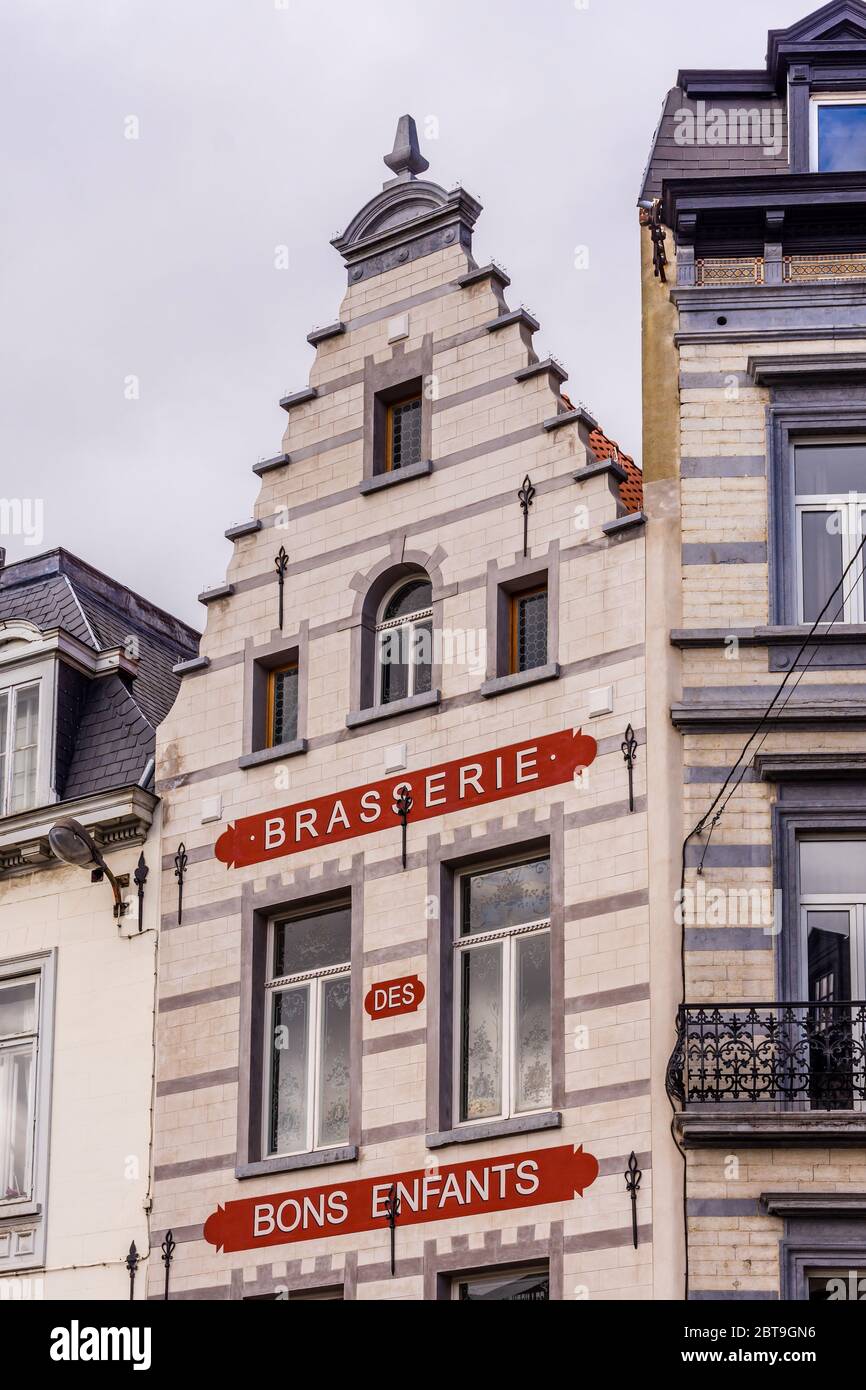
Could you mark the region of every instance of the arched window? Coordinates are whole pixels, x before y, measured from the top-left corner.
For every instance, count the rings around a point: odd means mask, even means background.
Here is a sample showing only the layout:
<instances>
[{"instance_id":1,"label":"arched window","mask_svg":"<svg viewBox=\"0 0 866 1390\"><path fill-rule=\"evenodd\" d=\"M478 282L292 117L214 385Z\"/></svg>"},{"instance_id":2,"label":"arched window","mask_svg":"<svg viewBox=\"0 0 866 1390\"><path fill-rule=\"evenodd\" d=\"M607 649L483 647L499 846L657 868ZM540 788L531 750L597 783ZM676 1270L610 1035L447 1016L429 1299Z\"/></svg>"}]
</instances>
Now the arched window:
<instances>
[{"instance_id":1,"label":"arched window","mask_svg":"<svg viewBox=\"0 0 866 1390\"><path fill-rule=\"evenodd\" d=\"M418 575L403 580L386 595L380 607L376 629L377 703L386 704L431 690L433 633L432 584L426 576Z\"/></svg>"}]
</instances>

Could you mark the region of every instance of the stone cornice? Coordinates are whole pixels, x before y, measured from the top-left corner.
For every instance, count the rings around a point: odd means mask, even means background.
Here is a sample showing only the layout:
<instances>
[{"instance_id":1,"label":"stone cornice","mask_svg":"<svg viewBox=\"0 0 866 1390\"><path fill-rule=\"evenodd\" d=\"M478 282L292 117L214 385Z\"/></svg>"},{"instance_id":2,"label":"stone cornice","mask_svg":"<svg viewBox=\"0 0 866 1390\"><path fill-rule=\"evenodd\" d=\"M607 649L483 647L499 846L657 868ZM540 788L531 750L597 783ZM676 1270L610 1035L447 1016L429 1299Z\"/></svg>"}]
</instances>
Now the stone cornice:
<instances>
[{"instance_id":1,"label":"stone cornice","mask_svg":"<svg viewBox=\"0 0 866 1390\"><path fill-rule=\"evenodd\" d=\"M749 1113L724 1113L736 1107L721 1106L708 1113L693 1109L678 1113L675 1121L683 1146L688 1149L736 1145L742 1147L768 1147L779 1146L795 1148L866 1147L866 1115L859 1112L819 1111L759 1113L753 1105Z\"/></svg>"},{"instance_id":2,"label":"stone cornice","mask_svg":"<svg viewBox=\"0 0 866 1390\"><path fill-rule=\"evenodd\" d=\"M0 876L27 871L57 863L48 846L48 832L60 816L68 816L80 821L104 852L132 845L144 844L159 797L137 785L129 785L73 800L59 802L0 819Z\"/></svg>"},{"instance_id":3,"label":"stone cornice","mask_svg":"<svg viewBox=\"0 0 866 1390\"><path fill-rule=\"evenodd\" d=\"M780 1216L838 1216L856 1214L866 1215L866 1192L846 1191L820 1192L799 1191L795 1192L770 1192L761 1194L759 1200L769 1214Z\"/></svg>"},{"instance_id":4,"label":"stone cornice","mask_svg":"<svg viewBox=\"0 0 866 1390\"><path fill-rule=\"evenodd\" d=\"M828 352L821 354L804 354L749 356L747 363L747 371L758 386L769 386L800 385L830 382L861 384L866 380L866 353L851 352L841 353Z\"/></svg>"}]
</instances>

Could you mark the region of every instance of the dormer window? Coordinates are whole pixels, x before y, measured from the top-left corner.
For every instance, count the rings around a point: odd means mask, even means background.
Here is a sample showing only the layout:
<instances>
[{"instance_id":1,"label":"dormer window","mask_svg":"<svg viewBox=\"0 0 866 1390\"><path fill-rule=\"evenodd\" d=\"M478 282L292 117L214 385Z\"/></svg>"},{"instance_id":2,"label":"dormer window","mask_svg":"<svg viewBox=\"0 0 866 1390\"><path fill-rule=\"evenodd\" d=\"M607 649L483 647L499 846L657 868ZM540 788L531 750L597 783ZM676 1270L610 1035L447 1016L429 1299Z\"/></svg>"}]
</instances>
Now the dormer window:
<instances>
[{"instance_id":1,"label":"dormer window","mask_svg":"<svg viewBox=\"0 0 866 1390\"><path fill-rule=\"evenodd\" d=\"M39 681L0 689L0 816L8 816L30 809L36 804L37 789L39 712Z\"/></svg>"},{"instance_id":2,"label":"dormer window","mask_svg":"<svg viewBox=\"0 0 866 1390\"><path fill-rule=\"evenodd\" d=\"M810 105L811 129L810 136L811 166L812 172L866 171L866 93L828 93L813 96Z\"/></svg>"}]
</instances>

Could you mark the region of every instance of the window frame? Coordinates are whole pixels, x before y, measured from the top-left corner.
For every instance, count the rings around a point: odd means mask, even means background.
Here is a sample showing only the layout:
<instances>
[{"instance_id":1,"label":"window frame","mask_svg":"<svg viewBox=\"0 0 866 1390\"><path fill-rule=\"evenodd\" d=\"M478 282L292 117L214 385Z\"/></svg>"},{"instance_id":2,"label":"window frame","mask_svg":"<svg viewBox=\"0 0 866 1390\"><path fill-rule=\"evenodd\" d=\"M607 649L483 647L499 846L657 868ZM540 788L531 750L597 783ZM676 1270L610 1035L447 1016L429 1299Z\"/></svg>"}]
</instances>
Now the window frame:
<instances>
[{"instance_id":1,"label":"window frame","mask_svg":"<svg viewBox=\"0 0 866 1390\"><path fill-rule=\"evenodd\" d=\"M486 932L461 935L463 882L476 875L547 860L552 875L553 859L549 848L546 852L513 855L506 858L480 860L459 869L454 874L453 928L451 945L452 1048L453 1060L451 1110L453 1129L460 1130L550 1113L554 1090L552 881L548 917ZM503 1007L502 1026L500 1109L496 1115L462 1119L463 1061L463 1024L462 961L467 952L502 941L500 995ZM514 1032L517 1017L516 996L518 977L516 966L517 948L514 941L532 934L546 934L548 941L550 1032L550 1093L545 1104L528 1109L517 1109L515 1104L518 1088L515 1070L517 1055Z\"/></svg>"},{"instance_id":2,"label":"window frame","mask_svg":"<svg viewBox=\"0 0 866 1390\"><path fill-rule=\"evenodd\" d=\"M514 590L509 595L508 671L504 674L516 675L542 669L549 659L550 615L550 594L546 577L543 582L532 584L528 588ZM521 601L534 597L543 593L546 597L545 618L545 661L530 667L521 667L518 663L519 629L519 609Z\"/></svg>"},{"instance_id":3,"label":"window frame","mask_svg":"<svg viewBox=\"0 0 866 1390\"><path fill-rule=\"evenodd\" d=\"M44 719L44 699L43 682L41 676L25 677L19 680L0 683L0 698L7 696L7 704L5 749L0 749L3 770L0 782L0 819L25 814L40 805L44 757L43 743ZM13 778L14 754L12 743L18 697L22 692L36 688L37 694L36 733L35 745L36 759L33 781L33 793L31 803L22 807L11 809L10 802Z\"/></svg>"},{"instance_id":4,"label":"window frame","mask_svg":"<svg viewBox=\"0 0 866 1390\"><path fill-rule=\"evenodd\" d=\"M789 440L789 454L794 534L794 548L796 571L795 614L798 624L810 625L813 620L804 617L804 586L803 545L801 518L805 513L839 513L842 555L841 560L842 574L846 570L866 532L866 492L839 494L801 494L796 491L796 453L798 448L820 445L827 448L852 444L859 445L866 451L866 435L855 433L846 434L832 433L821 436L793 434ZM866 623L866 578L862 578L849 592L851 575L836 599L844 599L843 611L835 621L834 627ZM836 609L832 607L822 622L830 622ZM860 530L853 524L859 520ZM857 574L856 565L852 573Z\"/></svg>"},{"instance_id":5,"label":"window frame","mask_svg":"<svg viewBox=\"0 0 866 1390\"><path fill-rule=\"evenodd\" d=\"M23 1032L5 1034L0 1031L0 1058L7 1054L13 1056L25 1049L29 1050L28 1085L27 1144L24 1161L23 1177L25 1182L24 1188L8 1198L3 1187L4 1174L0 1168L0 1215L13 1204L32 1200L35 1159L36 1122L38 1105L37 1078L39 1055L39 1026L41 1014L42 975L39 970L20 975L0 976L0 1003L5 991L17 984L33 982L35 987L33 1004L34 1018L34 1027ZM0 1162L5 1162L4 1155L0 1154Z\"/></svg>"},{"instance_id":6,"label":"window frame","mask_svg":"<svg viewBox=\"0 0 866 1390\"><path fill-rule=\"evenodd\" d=\"M321 1113L321 1062L323 1042L323 982L346 978L349 983L349 1009L352 1007L351 930L351 904L347 902L274 915L268 922L265 961L265 979L259 984L264 999L263 1018L264 1027L261 1128L261 1152L263 1160L270 1161L327 1151L349 1144L351 1123L348 1119L346 1136L342 1140L317 1143ZM288 1150L270 1148L270 1125L273 1094L273 1068L275 1012L277 994L301 988L308 984L310 1003L306 1025L307 1053L306 1083L307 1089L306 1144L300 1148ZM276 928L284 923L340 911L348 912L350 929L349 958L346 963L277 977L272 974ZM351 1016L350 1012L349 1060L351 1074Z\"/></svg>"},{"instance_id":7,"label":"window frame","mask_svg":"<svg viewBox=\"0 0 866 1390\"><path fill-rule=\"evenodd\" d=\"M820 109L825 106L860 106L866 109L866 91L842 91L838 92L810 92L809 101L809 172L829 172L820 169L819 132Z\"/></svg>"},{"instance_id":8,"label":"window frame","mask_svg":"<svg viewBox=\"0 0 866 1390\"><path fill-rule=\"evenodd\" d=\"M450 1274L449 1301L473 1301L460 1299L460 1286L475 1281L503 1281L509 1278L520 1279L536 1276L543 1276L547 1279L548 1299L539 1301L551 1301L551 1273L550 1260L518 1265L490 1266L479 1269L470 1269ZM516 1300L499 1300L503 1301L518 1301Z\"/></svg>"},{"instance_id":9,"label":"window frame","mask_svg":"<svg viewBox=\"0 0 866 1390\"><path fill-rule=\"evenodd\" d=\"M38 976L35 1057L33 1086L34 1104L32 1127L29 1193L24 1197L0 1201L0 1238L9 1233L8 1249L0 1257L0 1274L10 1274L44 1265L45 1251L51 1121L51 1103L54 1051L56 969L56 948L28 956L0 960L0 983Z\"/></svg>"},{"instance_id":10,"label":"window frame","mask_svg":"<svg viewBox=\"0 0 866 1390\"><path fill-rule=\"evenodd\" d=\"M429 576L419 573L403 576L388 589L379 604L374 635L374 706L384 708L401 700L414 698L416 693L425 694L430 692L416 692L415 687L418 663L411 659L407 666L407 691L405 695L385 700L384 695L384 683L385 665L382 659L385 634L404 627L408 630L408 651L412 652L417 628L421 624L429 622L431 633L431 648L435 637L434 605L419 609L400 617L385 621L383 616L391 602L402 589L420 581L430 584L432 596L432 581ZM430 690L432 691L435 665L432 649L429 666L430 672Z\"/></svg>"},{"instance_id":11,"label":"window frame","mask_svg":"<svg viewBox=\"0 0 866 1390\"><path fill-rule=\"evenodd\" d=\"M423 463L423 417L424 395L419 382L406 395L396 399L385 401L384 436L384 452L382 456L382 472L387 473L398 473L406 469ZM407 463L402 463L395 469L394 462L394 436L395 412L399 409L417 401L419 416L418 426L419 430L419 457Z\"/></svg>"},{"instance_id":12,"label":"window frame","mask_svg":"<svg viewBox=\"0 0 866 1390\"><path fill-rule=\"evenodd\" d=\"M282 665L271 667L267 672L266 747L270 749L277 748L293 743L297 740L300 717L300 663L296 652L293 659ZM294 671L296 677L295 716L295 727L291 738L276 740L275 729L276 686L277 678Z\"/></svg>"}]
</instances>

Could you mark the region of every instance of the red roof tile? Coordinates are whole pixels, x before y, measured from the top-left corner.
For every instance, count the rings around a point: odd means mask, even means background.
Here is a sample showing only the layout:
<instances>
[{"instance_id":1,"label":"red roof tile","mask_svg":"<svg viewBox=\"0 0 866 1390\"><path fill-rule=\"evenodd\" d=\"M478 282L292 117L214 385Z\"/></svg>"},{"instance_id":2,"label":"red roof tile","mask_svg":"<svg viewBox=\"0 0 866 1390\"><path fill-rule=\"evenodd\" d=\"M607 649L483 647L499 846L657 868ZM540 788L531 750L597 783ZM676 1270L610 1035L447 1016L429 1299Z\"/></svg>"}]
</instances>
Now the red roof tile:
<instances>
[{"instance_id":1,"label":"red roof tile","mask_svg":"<svg viewBox=\"0 0 866 1390\"><path fill-rule=\"evenodd\" d=\"M596 428L589 436L590 447L599 462L613 457L628 475L619 488L620 498L627 514L640 511L643 504L643 489L642 472L631 457L622 452L618 444L608 438L600 428ZM574 409L573 404L564 391L560 395L569 409Z\"/></svg>"}]
</instances>

